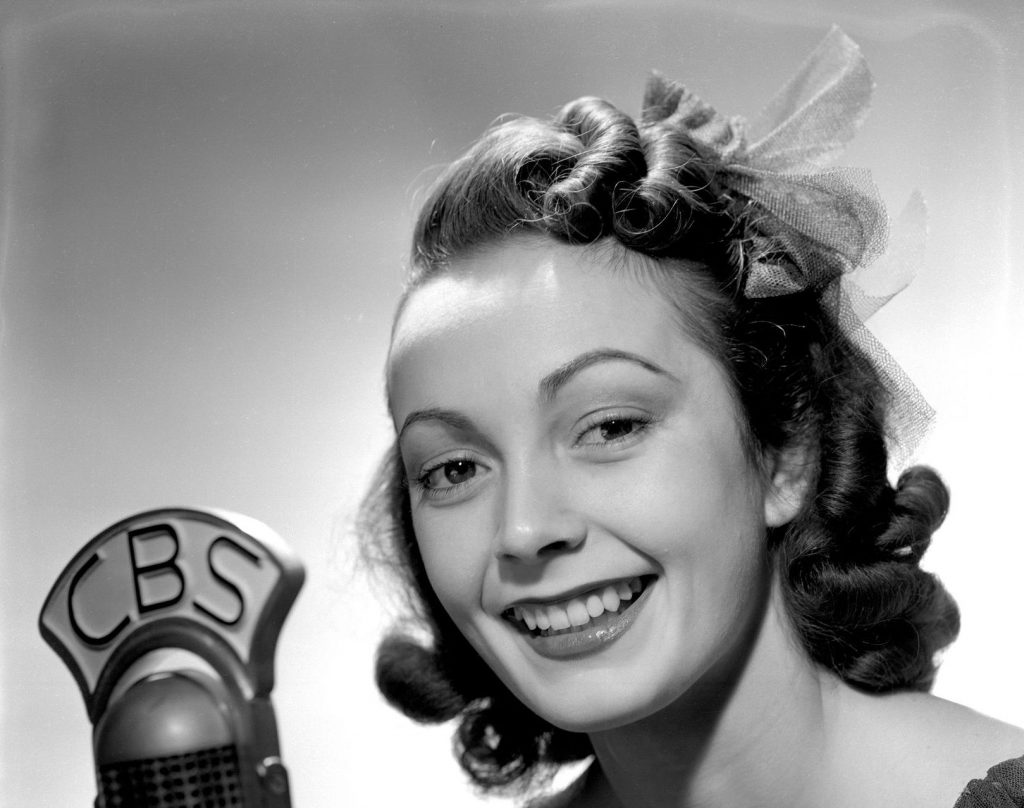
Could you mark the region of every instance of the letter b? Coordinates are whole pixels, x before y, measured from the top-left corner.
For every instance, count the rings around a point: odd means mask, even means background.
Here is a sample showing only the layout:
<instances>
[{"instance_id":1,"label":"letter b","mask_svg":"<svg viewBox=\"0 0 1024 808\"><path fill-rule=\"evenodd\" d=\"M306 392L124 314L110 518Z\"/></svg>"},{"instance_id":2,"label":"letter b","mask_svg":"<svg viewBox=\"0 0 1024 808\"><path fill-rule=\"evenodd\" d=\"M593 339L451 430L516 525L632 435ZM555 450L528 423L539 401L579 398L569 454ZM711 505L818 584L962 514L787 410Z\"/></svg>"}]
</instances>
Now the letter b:
<instances>
[{"instance_id":1,"label":"letter b","mask_svg":"<svg viewBox=\"0 0 1024 808\"><path fill-rule=\"evenodd\" d=\"M182 598L186 587L184 574L176 563L179 547L178 536L169 524L159 524L129 531L127 535L137 607L140 615L178 603ZM160 549L161 539L171 541L171 552L152 560L152 556ZM149 556L148 563L140 563L140 550L144 557Z\"/></svg>"}]
</instances>

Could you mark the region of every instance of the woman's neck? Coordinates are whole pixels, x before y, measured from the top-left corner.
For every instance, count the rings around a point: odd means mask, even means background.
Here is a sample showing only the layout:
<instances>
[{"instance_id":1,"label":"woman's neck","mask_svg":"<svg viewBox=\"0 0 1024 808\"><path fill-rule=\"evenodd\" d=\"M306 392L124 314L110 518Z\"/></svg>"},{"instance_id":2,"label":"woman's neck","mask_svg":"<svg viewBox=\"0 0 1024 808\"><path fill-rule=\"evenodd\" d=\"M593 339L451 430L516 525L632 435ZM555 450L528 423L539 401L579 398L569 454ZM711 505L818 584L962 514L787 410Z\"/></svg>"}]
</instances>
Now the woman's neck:
<instances>
[{"instance_id":1,"label":"woman's neck","mask_svg":"<svg viewBox=\"0 0 1024 808\"><path fill-rule=\"evenodd\" d=\"M782 605L775 586L759 625L753 627L740 659L728 660L668 708L631 725L593 734L591 738L602 773L622 805L639 808L752 808L817 806L814 788L825 768L842 686L837 679L815 668L800 646Z\"/></svg>"}]
</instances>

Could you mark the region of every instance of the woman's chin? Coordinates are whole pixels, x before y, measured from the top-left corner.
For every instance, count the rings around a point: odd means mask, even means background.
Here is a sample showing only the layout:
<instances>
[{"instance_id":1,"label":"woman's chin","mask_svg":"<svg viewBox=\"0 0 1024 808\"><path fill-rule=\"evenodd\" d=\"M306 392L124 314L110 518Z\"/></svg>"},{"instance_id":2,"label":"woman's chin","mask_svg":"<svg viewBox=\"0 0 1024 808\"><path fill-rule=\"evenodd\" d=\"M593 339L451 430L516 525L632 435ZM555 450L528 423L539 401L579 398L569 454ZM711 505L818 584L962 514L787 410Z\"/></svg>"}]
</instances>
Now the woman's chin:
<instances>
[{"instance_id":1,"label":"woman's chin","mask_svg":"<svg viewBox=\"0 0 1024 808\"><path fill-rule=\"evenodd\" d=\"M556 727L565 731L589 734L608 731L634 724L656 713L673 701L671 694L659 693L643 694L630 683L623 683L622 687L599 690L583 685L560 698L556 692L547 691L541 694L539 699L523 699L530 709Z\"/></svg>"}]
</instances>

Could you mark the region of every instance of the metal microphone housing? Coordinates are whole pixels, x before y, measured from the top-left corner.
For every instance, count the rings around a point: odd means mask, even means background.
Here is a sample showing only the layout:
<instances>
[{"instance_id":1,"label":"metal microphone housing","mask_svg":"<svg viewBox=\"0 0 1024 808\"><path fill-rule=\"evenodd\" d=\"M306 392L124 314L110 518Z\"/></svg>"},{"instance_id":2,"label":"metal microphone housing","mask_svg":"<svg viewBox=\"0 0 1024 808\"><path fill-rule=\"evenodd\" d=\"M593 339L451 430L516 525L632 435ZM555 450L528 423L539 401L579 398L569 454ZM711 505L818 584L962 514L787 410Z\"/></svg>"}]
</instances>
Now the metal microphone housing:
<instances>
[{"instance_id":1,"label":"metal microphone housing","mask_svg":"<svg viewBox=\"0 0 1024 808\"><path fill-rule=\"evenodd\" d=\"M151 674L133 684L106 710L94 729L94 752L99 788L106 808L120 808L133 805L158 806L212 805L221 806L242 806L243 789L238 746L227 690L219 680L200 671L178 670Z\"/></svg>"},{"instance_id":2,"label":"metal microphone housing","mask_svg":"<svg viewBox=\"0 0 1024 808\"><path fill-rule=\"evenodd\" d=\"M274 682L273 658L280 629L304 579L304 569L282 540L263 524L233 513L170 507L138 514L109 527L85 546L65 568L49 594L40 617L40 632L71 669L81 690L92 722L99 808L290 808L290 786L281 758L276 722L270 697Z\"/></svg>"}]
</instances>

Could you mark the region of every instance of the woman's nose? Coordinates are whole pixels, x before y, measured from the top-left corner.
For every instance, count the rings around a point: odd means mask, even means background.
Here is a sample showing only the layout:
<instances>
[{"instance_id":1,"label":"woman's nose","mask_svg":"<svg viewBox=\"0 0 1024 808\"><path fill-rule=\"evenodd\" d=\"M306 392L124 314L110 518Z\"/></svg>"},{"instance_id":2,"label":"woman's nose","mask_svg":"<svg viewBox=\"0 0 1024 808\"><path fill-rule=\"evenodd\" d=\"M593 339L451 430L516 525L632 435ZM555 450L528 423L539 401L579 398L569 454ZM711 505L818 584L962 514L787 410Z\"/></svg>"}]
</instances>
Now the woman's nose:
<instances>
[{"instance_id":1,"label":"woman's nose","mask_svg":"<svg viewBox=\"0 0 1024 808\"><path fill-rule=\"evenodd\" d=\"M586 522L565 495L562 484L555 473L534 473L509 474L505 480L504 509L499 527L495 555L500 559L513 560L525 563L538 563L555 554L572 551L582 544L586 536Z\"/></svg>"}]
</instances>

